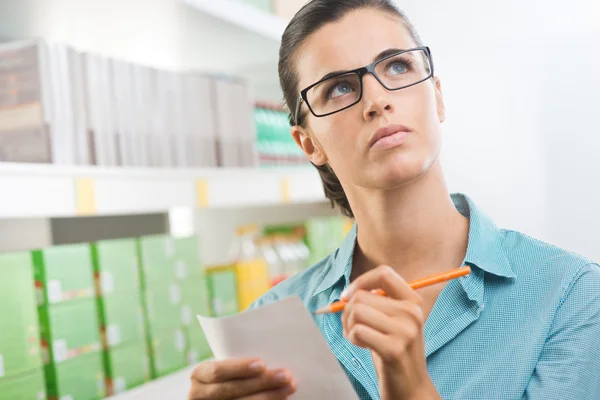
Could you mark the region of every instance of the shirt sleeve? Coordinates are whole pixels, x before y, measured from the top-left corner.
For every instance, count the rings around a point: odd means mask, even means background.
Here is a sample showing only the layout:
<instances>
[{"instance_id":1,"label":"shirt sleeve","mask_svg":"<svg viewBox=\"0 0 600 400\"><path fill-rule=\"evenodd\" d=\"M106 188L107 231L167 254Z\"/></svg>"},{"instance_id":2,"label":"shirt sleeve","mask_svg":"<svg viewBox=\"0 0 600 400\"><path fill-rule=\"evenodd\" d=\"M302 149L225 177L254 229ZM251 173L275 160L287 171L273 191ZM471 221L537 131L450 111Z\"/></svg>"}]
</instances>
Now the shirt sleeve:
<instances>
[{"instance_id":1,"label":"shirt sleeve","mask_svg":"<svg viewBox=\"0 0 600 400\"><path fill-rule=\"evenodd\" d=\"M600 268L597 264L588 264L581 269L565 292L562 303L557 310L549 335L544 345L533 375L524 394L524 399L534 400L549 399L565 399L596 400L600 398Z\"/></svg>"}]
</instances>

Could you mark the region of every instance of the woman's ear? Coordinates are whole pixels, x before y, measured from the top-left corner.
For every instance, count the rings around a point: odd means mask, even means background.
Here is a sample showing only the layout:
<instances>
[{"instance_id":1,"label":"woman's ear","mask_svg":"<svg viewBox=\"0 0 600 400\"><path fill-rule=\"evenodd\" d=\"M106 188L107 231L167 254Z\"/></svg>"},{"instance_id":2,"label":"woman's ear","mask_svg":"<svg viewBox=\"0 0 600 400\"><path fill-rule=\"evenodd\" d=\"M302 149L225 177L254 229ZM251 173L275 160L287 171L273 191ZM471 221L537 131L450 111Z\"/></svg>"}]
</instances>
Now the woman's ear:
<instances>
[{"instance_id":1,"label":"woman's ear","mask_svg":"<svg viewBox=\"0 0 600 400\"><path fill-rule=\"evenodd\" d=\"M434 77L435 85L436 104L437 108L437 114L439 119L441 123L445 121L445 106L443 98L443 95L441 87L441 82L438 76Z\"/></svg>"},{"instance_id":2,"label":"woman's ear","mask_svg":"<svg viewBox=\"0 0 600 400\"><path fill-rule=\"evenodd\" d=\"M316 165L319 166L323 165L327 163L327 158L324 152L321 147L317 141L313 139L309 132L304 128L298 125L291 127L291 134L297 144L303 151L311 162Z\"/></svg>"}]
</instances>

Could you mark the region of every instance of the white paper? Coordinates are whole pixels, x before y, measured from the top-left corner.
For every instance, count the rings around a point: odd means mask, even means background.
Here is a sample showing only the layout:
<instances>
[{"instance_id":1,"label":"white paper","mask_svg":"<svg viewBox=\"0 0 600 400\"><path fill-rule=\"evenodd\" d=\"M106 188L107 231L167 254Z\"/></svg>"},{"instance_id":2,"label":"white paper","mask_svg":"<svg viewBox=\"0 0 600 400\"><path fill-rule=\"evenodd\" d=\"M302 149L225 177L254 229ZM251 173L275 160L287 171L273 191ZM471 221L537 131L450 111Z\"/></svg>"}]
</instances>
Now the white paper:
<instances>
[{"instance_id":1,"label":"white paper","mask_svg":"<svg viewBox=\"0 0 600 400\"><path fill-rule=\"evenodd\" d=\"M219 318L198 317L214 356L218 360L237 358L256 357L265 361L269 369L285 368L290 371L298 386L297 392L292 398L298 400L331 399L359 399L340 364L330 349L308 311L298 297L290 297L234 316Z\"/></svg>"}]
</instances>

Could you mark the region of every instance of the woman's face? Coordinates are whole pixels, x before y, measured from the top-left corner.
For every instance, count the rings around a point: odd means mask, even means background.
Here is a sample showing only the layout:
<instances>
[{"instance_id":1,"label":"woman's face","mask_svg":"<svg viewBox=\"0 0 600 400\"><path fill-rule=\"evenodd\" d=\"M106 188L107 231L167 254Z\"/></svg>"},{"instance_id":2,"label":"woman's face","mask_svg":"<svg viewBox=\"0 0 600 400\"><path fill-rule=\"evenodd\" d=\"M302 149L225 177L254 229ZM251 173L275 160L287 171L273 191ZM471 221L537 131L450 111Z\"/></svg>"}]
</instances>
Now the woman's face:
<instances>
[{"instance_id":1,"label":"woman's face","mask_svg":"<svg viewBox=\"0 0 600 400\"><path fill-rule=\"evenodd\" d=\"M292 134L314 164L322 165L328 162L348 192L349 185L375 189L391 189L413 181L426 173L437 160L441 145L441 124L444 118L444 107L438 79L428 80L408 88L396 91L387 91L371 74L363 76L363 96L359 103L347 109L325 117L314 117L303 103L302 110L307 129L292 127ZM409 49L417 46L401 22L391 15L377 10L364 9L349 13L341 20L326 25L310 36L296 55L296 64L300 90L318 81L325 75L334 71L355 69L372 63L377 55L388 49ZM393 125L402 125L410 131L388 137L373 144L373 138L378 130ZM335 95L341 95L348 88L342 88Z\"/></svg>"}]
</instances>

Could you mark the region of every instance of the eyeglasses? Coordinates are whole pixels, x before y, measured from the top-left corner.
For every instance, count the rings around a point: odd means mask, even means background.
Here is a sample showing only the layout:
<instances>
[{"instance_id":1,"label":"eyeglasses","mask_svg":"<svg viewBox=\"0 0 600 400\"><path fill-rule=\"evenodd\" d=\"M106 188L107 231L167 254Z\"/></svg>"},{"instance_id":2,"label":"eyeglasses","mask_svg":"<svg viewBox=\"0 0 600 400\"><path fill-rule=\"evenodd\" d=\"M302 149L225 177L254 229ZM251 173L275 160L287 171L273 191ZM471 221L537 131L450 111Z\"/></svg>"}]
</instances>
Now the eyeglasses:
<instances>
[{"instance_id":1,"label":"eyeglasses","mask_svg":"<svg viewBox=\"0 0 600 400\"><path fill-rule=\"evenodd\" d=\"M353 106L361 101L363 92L363 77L367 74L372 74L383 87L390 91L396 91L416 85L432 77L434 73L433 63L429 47L419 47L397 52L364 67L328 76L302 90L298 99L294 116L294 123L298 124L302 101L306 103L311 113L316 117L324 117L344 110Z\"/></svg>"}]
</instances>

